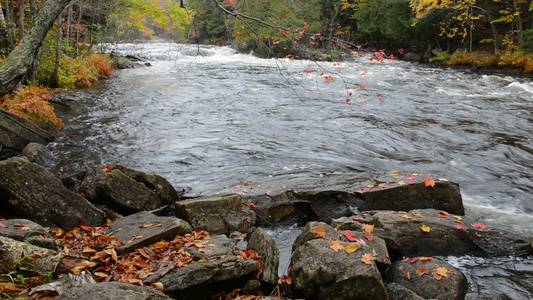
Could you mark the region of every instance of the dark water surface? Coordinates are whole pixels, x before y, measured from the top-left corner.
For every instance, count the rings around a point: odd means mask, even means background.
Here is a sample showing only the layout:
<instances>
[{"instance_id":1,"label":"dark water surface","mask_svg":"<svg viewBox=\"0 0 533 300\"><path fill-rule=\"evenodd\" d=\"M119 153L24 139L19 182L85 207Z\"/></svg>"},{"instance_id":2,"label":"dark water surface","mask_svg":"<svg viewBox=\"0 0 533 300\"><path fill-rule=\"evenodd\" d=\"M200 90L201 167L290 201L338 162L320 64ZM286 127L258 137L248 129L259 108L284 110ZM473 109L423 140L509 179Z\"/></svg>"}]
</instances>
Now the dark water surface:
<instances>
[{"instance_id":1,"label":"dark water surface","mask_svg":"<svg viewBox=\"0 0 533 300\"><path fill-rule=\"evenodd\" d=\"M498 75L484 75L448 69L432 69L404 62L388 61L383 64L369 61L368 56L349 63L336 63L264 59L235 53L230 48L185 46L166 44L122 45L121 53L145 55L153 66L119 71L99 88L65 94L60 97L73 100L71 109L58 109L66 125L62 136L53 147L60 161L55 172L69 175L84 166L118 163L164 176L176 187L189 187L188 195L208 194L249 181L260 183L275 179L279 181L307 174L402 170L439 174L460 183L467 214L476 214L486 224L499 226L529 237L533 235L533 85L529 79ZM494 261L464 258L449 258L472 278L470 300L482 295L492 295L499 290L514 299L532 298L532 261L512 258ZM326 82L325 75L335 80Z\"/></svg>"}]
</instances>

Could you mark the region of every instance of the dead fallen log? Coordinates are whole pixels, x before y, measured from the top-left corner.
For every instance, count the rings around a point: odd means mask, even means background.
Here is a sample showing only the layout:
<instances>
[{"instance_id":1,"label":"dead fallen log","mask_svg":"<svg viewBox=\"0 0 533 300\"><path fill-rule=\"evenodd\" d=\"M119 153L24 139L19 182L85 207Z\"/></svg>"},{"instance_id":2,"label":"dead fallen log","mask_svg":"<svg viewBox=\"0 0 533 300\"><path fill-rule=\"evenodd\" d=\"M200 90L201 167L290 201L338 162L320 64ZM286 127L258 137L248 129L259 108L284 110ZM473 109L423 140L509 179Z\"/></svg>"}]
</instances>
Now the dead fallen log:
<instances>
[{"instance_id":1,"label":"dead fallen log","mask_svg":"<svg viewBox=\"0 0 533 300\"><path fill-rule=\"evenodd\" d=\"M0 273L8 273L12 271L18 271L22 269L35 273L39 275L45 276L50 273L55 275L71 273L77 275L81 273L84 269L93 267L97 265L82 258L39 247L29 244L11 239L6 237L0 236Z\"/></svg>"}]
</instances>

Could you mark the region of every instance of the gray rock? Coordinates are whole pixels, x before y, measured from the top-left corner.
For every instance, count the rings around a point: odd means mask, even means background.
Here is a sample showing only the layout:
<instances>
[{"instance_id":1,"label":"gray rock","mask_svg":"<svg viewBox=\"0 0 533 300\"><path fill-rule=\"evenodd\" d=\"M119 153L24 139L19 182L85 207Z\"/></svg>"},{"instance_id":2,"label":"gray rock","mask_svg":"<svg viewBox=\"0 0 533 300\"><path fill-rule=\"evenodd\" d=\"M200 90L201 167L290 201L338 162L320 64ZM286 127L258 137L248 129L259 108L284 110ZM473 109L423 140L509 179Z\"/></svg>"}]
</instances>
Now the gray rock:
<instances>
[{"instance_id":1,"label":"gray rock","mask_svg":"<svg viewBox=\"0 0 533 300\"><path fill-rule=\"evenodd\" d=\"M124 215L135 213L141 211L149 211L170 204L174 200L167 197L162 197L156 188L163 190L169 187L163 187L157 183L148 186L128 176L119 169L107 169L103 167L98 167L88 170L80 186L80 192L84 193L87 199L93 203L105 205ZM154 174L153 178L157 178Z\"/></svg>"},{"instance_id":2,"label":"gray rock","mask_svg":"<svg viewBox=\"0 0 533 300\"><path fill-rule=\"evenodd\" d=\"M73 299L82 300L92 300L96 299L101 300L115 300L119 299L138 300L166 300L171 299L162 292L152 289L129 284L112 282L107 283L91 284L80 285L82 286L73 288L63 293L56 298L58 300L69 300Z\"/></svg>"},{"instance_id":3,"label":"gray rock","mask_svg":"<svg viewBox=\"0 0 533 300\"><path fill-rule=\"evenodd\" d=\"M276 285L277 283L279 263L279 251L275 242L271 236L261 228L253 227L248 231L247 238L248 243L246 248L249 250L253 250L264 259L264 267L259 279L271 285Z\"/></svg>"},{"instance_id":4,"label":"gray rock","mask_svg":"<svg viewBox=\"0 0 533 300\"><path fill-rule=\"evenodd\" d=\"M401 60L412 62L420 62L421 58L419 54L408 52L410 53L405 53L401 58Z\"/></svg>"},{"instance_id":5,"label":"gray rock","mask_svg":"<svg viewBox=\"0 0 533 300\"><path fill-rule=\"evenodd\" d=\"M295 240L292 247L293 252L297 250L297 248L304 244L308 241L320 238L321 237L317 237L317 233L312 232L318 229L325 232L325 236L321 238L330 241L339 240L340 236L336 229L324 223L318 222L309 222L304 227L299 236Z\"/></svg>"},{"instance_id":6,"label":"gray rock","mask_svg":"<svg viewBox=\"0 0 533 300\"><path fill-rule=\"evenodd\" d=\"M21 156L26 157L29 161L40 165L46 168L50 168L54 162L54 158L52 152L42 144L32 142L27 145L22 151Z\"/></svg>"},{"instance_id":7,"label":"gray rock","mask_svg":"<svg viewBox=\"0 0 533 300\"><path fill-rule=\"evenodd\" d=\"M361 260L363 254L368 254L361 250L351 253L347 253L343 250L336 252L329 248L331 242L324 239L314 239L307 242L297 248L292 257L291 267L291 271L293 283L294 295L308 300L315 299L387 299L387 295L385 289L379 270L374 262L369 265L363 263ZM349 243L342 243L344 247Z\"/></svg>"},{"instance_id":8,"label":"gray rock","mask_svg":"<svg viewBox=\"0 0 533 300\"><path fill-rule=\"evenodd\" d=\"M254 212L250 207L244 197L240 195L227 195L223 196L218 196L206 197L184 201L176 203L176 215L180 218L190 223L193 228L205 230L212 234L219 233L228 233L235 231L246 232L251 226L255 224L256 217Z\"/></svg>"},{"instance_id":9,"label":"gray rock","mask_svg":"<svg viewBox=\"0 0 533 300\"><path fill-rule=\"evenodd\" d=\"M201 262L190 264L182 268L177 269L176 272L164 276L159 280L163 285L166 292L177 292L191 287L215 283L232 279L236 279L256 272L260 263L257 261L249 259L242 260L238 259L236 255L231 254L215 259L205 262Z\"/></svg>"},{"instance_id":10,"label":"gray rock","mask_svg":"<svg viewBox=\"0 0 533 300\"><path fill-rule=\"evenodd\" d=\"M405 287L404 286L397 283L391 283L386 286L386 290L390 300L423 300L425 299L419 296L414 292Z\"/></svg>"},{"instance_id":11,"label":"gray rock","mask_svg":"<svg viewBox=\"0 0 533 300\"><path fill-rule=\"evenodd\" d=\"M529 242L512 233L492 228L483 229L474 227L475 222L467 217L450 214L448 217L439 211L431 209L426 209L407 212L372 211L349 218L340 218L332 223L338 230L347 230L362 231L360 223L373 224L376 228L374 235L385 240L390 253L396 256L416 256L420 255L433 256L464 255L495 256L526 256L533 252L532 248ZM422 231L421 226L427 226L430 231L426 232Z\"/></svg>"},{"instance_id":12,"label":"gray rock","mask_svg":"<svg viewBox=\"0 0 533 300\"><path fill-rule=\"evenodd\" d=\"M61 181L43 167L33 163L28 162L26 158L15 157L0 162L0 204L4 212L8 211L15 216L23 216L44 226L57 226L68 229L72 229L78 226L80 219L95 226L103 224L105 220L105 214L79 195L72 192L62 185Z\"/></svg>"},{"instance_id":13,"label":"gray rock","mask_svg":"<svg viewBox=\"0 0 533 300\"><path fill-rule=\"evenodd\" d=\"M26 145L32 142L39 143L45 145L55 139L55 137L49 133L39 128L39 127L17 115L1 110L0 111L0 159L3 159L20 154Z\"/></svg>"},{"instance_id":14,"label":"gray rock","mask_svg":"<svg viewBox=\"0 0 533 300\"><path fill-rule=\"evenodd\" d=\"M282 222L292 223L313 220L328 222L340 217L354 215L360 211L377 210L406 210L428 208L443 210L460 215L464 215L464 209L458 184L444 179L437 175L408 172L402 173L365 173L352 175L336 174L325 175L319 178L309 178L303 185L293 189L274 188L268 193L259 193L251 190L246 196L254 205L258 215L258 225L269 225ZM434 187L426 187L424 182L426 178L436 181Z\"/></svg>"},{"instance_id":15,"label":"gray rock","mask_svg":"<svg viewBox=\"0 0 533 300\"><path fill-rule=\"evenodd\" d=\"M115 221L106 229L106 233L110 233L117 238L117 243L124 241L127 243L117 249L119 253L123 253L130 252L137 248L142 247L164 240L172 240L176 236L191 232L193 228L186 222L180 219L172 217L162 217L154 215L148 212L140 212ZM131 241L135 237L141 237Z\"/></svg>"},{"instance_id":16,"label":"gray rock","mask_svg":"<svg viewBox=\"0 0 533 300\"><path fill-rule=\"evenodd\" d=\"M448 300L457 299L455 300L464 299L468 290L468 286L466 278L461 271L457 269L445 262L432 257L431 261L426 261L418 260L412 264L410 260L395 262L387 271L387 277L391 282L395 282L409 289L425 299L444 299ZM438 277L434 276L438 268L447 272L445 276ZM423 274L421 277L417 274ZM429 272L429 274L424 273Z\"/></svg>"},{"instance_id":17,"label":"gray rock","mask_svg":"<svg viewBox=\"0 0 533 300\"><path fill-rule=\"evenodd\" d=\"M40 225L32 221L25 219L12 219L8 220L0 221L0 236L7 237L19 241L26 241L33 245L40 247L51 249L55 249L56 247L55 242L47 231Z\"/></svg>"}]
</instances>

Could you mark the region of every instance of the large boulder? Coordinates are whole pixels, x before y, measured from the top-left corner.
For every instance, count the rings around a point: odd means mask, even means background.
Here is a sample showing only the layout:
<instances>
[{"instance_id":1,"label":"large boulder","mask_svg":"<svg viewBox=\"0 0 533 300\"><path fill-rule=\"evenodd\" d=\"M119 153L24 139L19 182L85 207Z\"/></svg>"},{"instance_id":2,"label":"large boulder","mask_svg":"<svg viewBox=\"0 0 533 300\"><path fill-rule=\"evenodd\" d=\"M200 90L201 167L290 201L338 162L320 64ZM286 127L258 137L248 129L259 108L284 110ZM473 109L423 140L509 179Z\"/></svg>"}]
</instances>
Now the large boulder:
<instances>
[{"instance_id":1,"label":"large boulder","mask_svg":"<svg viewBox=\"0 0 533 300\"><path fill-rule=\"evenodd\" d=\"M251 226L255 224L256 216L246 199L242 195L232 194L234 195L216 196L211 196L183 201L176 203L176 216L190 223L193 228L205 230L211 233L229 233L233 231L246 232Z\"/></svg>"},{"instance_id":2,"label":"large boulder","mask_svg":"<svg viewBox=\"0 0 533 300\"><path fill-rule=\"evenodd\" d=\"M367 242L357 239L353 242L344 242L337 238L333 240L332 228L325 224L313 223L307 225L303 230L302 234L310 238L308 231L316 235L313 239L304 238L297 240L298 245L292 256L291 269L294 296L309 299L387 299L387 294L379 271L376 262L379 258L377 253L386 253L385 243L381 240L381 249L374 250Z\"/></svg>"},{"instance_id":3,"label":"large boulder","mask_svg":"<svg viewBox=\"0 0 533 300\"><path fill-rule=\"evenodd\" d=\"M80 224L80 219L85 222L96 226L105 223L105 214L85 199L64 187L60 180L40 165L28 162L26 158L15 157L0 162L0 203L3 213L12 216L23 216L44 226L57 226L71 230Z\"/></svg>"},{"instance_id":4,"label":"large boulder","mask_svg":"<svg viewBox=\"0 0 533 300\"><path fill-rule=\"evenodd\" d=\"M138 300L168 300L172 299L161 292L156 290L130 284L111 282L106 283L92 284L86 284L72 288L62 293L55 299L60 300L69 300L73 299L82 300L92 300L96 299L103 300L115 300L119 299Z\"/></svg>"},{"instance_id":5,"label":"large boulder","mask_svg":"<svg viewBox=\"0 0 533 300\"><path fill-rule=\"evenodd\" d=\"M115 221L110 226L106 228L106 233L116 238L116 243L124 242L125 244L117 249L119 253L125 253L133 251L134 249L158 242L162 240L172 240L175 236L184 234L192 231L192 227L186 222L180 219L173 217L165 217L157 216L148 212L140 212Z\"/></svg>"},{"instance_id":6,"label":"large boulder","mask_svg":"<svg viewBox=\"0 0 533 300\"><path fill-rule=\"evenodd\" d=\"M373 234L385 240L390 253L398 257L423 255L428 256L469 255L492 256L526 256L533 252L530 242L515 234L500 229L486 228L483 224L477 223L467 217L450 214L444 211L439 211L431 209L425 209L406 212L386 211L371 211L348 218L344 217L334 221L332 225L340 230L349 230L362 231L362 224L371 224L377 228Z\"/></svg>"},{"instance_id":7,"label":"large boulder","mask_svg":"<svg viewBox=\"0 0 533 300\"><path fill-rule=\"evenodd\" d=\"M429 208L443 210L460 215L464 215L464 209L458 184L434 174L423 174L412 172L394 172L383 173L364 173L351 175L341 174L325 175L319 178L310 178L298 188L273 188L267 193L251 190L245 195L254 205L259 216L258 225L269 225L275 223L285 222L290 223L317 220L327 222L340 217L353 215L361 211L374 210L405 210Z\"/></svg>"},{"instance_id":8,"label":"large boulder","mask_svg":"<svg viewBox=\"0 0 533 300\"><path fill-rule=\"evenodd\" d=\"M468 289L468 284L466 278L462 272L444 261L434 258L423 257L421 258L418 257L414 258L405 258L404 260L396 262L387 270L387 278L390 282L394 282L400 284L425 299L460 300L464 299Z\"/></svg>"},{"instance_id":9,"label":"large boulder","mask_svg":"<svg viewBox=\"0 0 533 300\"><path fill-rule=\"evenodd\" d=\"M20 154L26 145L32 142L39 143L45 145L55 139L54 136L21 117L6 111L0 110L0 159L5 159Z\"/></svg>"},{"instance_id":10,"label":"large boulder","mask_svg":"<svg viewBox=\"0 0 533 300\"><path fill-rule=\"evenodd\" d=\"M93 203L104 205L112 209L121 214L127 215L141 211L148 211L156 209L169 204L179 199L178 194L171 186L168 182L159 176L144 173L126 168L121 166L114 168L105 166L101 167L97 167L87 170L84 178L80 185L80 192L85 194L86 198Z\"/></svg>"}]
</instances>

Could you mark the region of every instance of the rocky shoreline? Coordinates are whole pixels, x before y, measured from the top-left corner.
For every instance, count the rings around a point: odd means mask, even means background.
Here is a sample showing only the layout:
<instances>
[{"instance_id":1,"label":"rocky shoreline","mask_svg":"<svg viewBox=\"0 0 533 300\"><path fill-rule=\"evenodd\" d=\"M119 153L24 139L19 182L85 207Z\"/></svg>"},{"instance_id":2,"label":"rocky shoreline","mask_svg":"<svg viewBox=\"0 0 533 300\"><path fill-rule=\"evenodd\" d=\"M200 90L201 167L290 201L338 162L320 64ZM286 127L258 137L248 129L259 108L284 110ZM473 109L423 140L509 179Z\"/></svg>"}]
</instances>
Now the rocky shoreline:
<instances>
[{"instance_id":1,"label":"rocky shoreline","mask_svg":"<svg viewBox=\"0 0 533 300\"><path fill-rule=\"evenodd\" d=\"M0 273L50 277L57 280L32 289L18 292L26 299L36 299L45 295L59 299L232 299L242 294L241 299L269 299L262 295L303 299L464 299L468 289L467 279L461 271L438 257L454 255L469 255L483 257L529 257L533 252L532 237L522 237L500 228L490 228L465 215L459 185L439 175L392 171L387 173L333 174L308 179L305 185L294 187L269 185L268 192L251 182L224 194L189 199L162 177L121 166L95 166L69 178L57 178L44 167L46 154L10 158L0 161ZM293 244L289 274L278 278L279 252L276 243L263 228L296 223L304 228ZM18 135L23 136L24 130L35 132L31 124L23 124ZM49 140L35 140L42 145Z\"/></svg>"}]
</instances>

